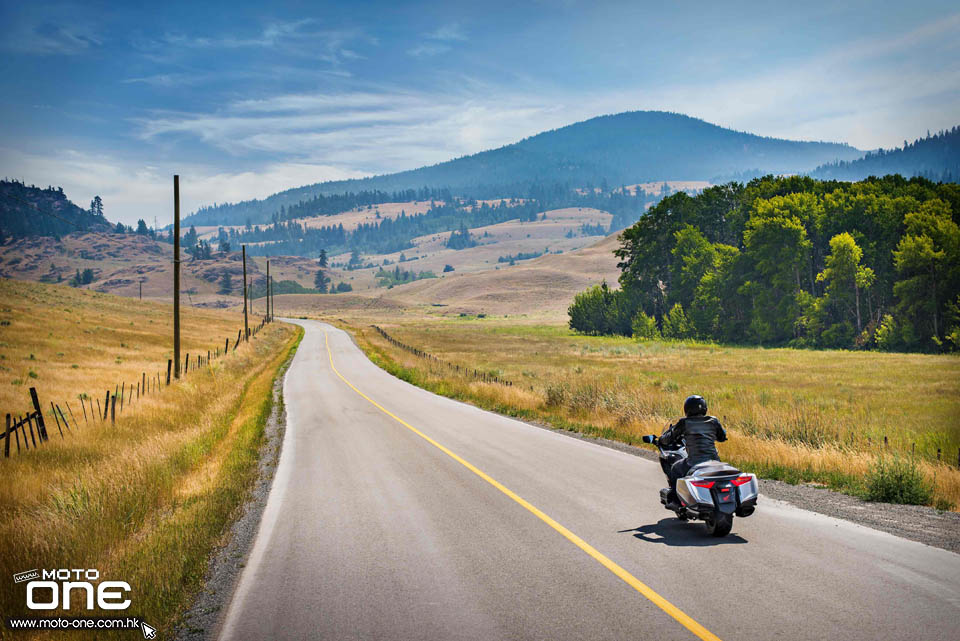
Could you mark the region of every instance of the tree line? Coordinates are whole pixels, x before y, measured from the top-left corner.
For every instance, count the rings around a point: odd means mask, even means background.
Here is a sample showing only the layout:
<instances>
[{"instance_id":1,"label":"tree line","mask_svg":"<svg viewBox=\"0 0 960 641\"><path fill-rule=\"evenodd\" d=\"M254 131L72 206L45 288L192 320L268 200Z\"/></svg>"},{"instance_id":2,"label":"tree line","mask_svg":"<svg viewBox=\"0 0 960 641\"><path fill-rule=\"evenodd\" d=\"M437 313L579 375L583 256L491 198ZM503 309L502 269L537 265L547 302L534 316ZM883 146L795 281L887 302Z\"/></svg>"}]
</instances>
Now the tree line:
<instances>
[{"instance_id":1,"label":"tree line","mask_svg":"<svg viewBox=\"0 0 960 641\"><path fill-rule=\"evenodd\" d=\"M723 342L825 348L869 348L931 351L960 350L960 185L894 175L852 183L816 180L808 177L768 177L710 188L694 198L680 192L663 200L620 236L620 289L614 290L604 284L578 294L569 310L571 328L585 333L635 335L639 337L696 338Z\"/></svg>"},{"instance_id":2,"label":"tree line","mask_svg":"<svg viewBox=\"0 0 960 641\"><path fill-rule=\"evenodd\" d=\"M925 138L919 138L912 143L904 142L903 147L889 150L881 149L867 153L863 158L851 161L839 161L818 167L811 175L816 178L827 179L858 180L870 176L877 176L889 174L900 174L906 176L920 176L939 182L960 182L960 125L934 134L928 131Z\"/></svg>"}]
</instances>

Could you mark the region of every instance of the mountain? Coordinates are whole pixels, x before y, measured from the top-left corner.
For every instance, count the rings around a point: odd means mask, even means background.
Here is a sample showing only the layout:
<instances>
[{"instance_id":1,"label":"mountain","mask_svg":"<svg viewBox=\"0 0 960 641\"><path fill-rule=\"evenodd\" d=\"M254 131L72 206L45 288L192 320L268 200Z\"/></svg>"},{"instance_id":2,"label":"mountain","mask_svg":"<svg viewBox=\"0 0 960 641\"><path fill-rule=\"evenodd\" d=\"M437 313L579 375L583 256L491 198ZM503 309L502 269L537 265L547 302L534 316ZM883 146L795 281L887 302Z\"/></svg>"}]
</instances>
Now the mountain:
<instances>
[{"instance_id":1,"label":"mountain","mask_svg":"<svg viewBox=\"0 0 960 641\"><path fill-rule=\"evenodd\" d=\"M205 225L259 223L269 222L281 206L288 207L323 194L380 190L385 192L413 189L449 189L456 195L475 198L527 197L532 189L559 184L574 187L629 184L667 180L707 180L711 177L758 169L765 173L792 173L808 171L824 163L857 159L864 154L848 144L794 141L763 137L720 127L682 114L653 111L639 111L603 116L542 133L507 146L408 171L360 179L320 183L288 190L263 199L205 208L186 218L184 224Z\"/></svg>"},{"instance_id":2,"label":"mountain","mask_svg":"<svg viewBox=\"0 0 960 641\"><path fill-rule=\"evenodd\" d=\"M0 184L0 242L8 237L45 236L59 236L78 231L108 231L112 226L101 213L97 215L79 207L67 199L61 188L48 187L43 189L17 181L2 180Z\"/></svg>"},{"instance_id":3,"label":"mountain","mask_svg":"<svg viewBox=\"0 0 960 641\"><path fill-rule=\"evenodd\" d=\"M900 174L906 177L922 176L931 180L943 182L960 182L960 126L918 139L911 144L904 141L904 147L867 153L863 158L851 161L841 161L823 165L814 170L810 175L817 178L856 181L872 176L881 176L889 174Z\"/></svg>"}]
</instances>

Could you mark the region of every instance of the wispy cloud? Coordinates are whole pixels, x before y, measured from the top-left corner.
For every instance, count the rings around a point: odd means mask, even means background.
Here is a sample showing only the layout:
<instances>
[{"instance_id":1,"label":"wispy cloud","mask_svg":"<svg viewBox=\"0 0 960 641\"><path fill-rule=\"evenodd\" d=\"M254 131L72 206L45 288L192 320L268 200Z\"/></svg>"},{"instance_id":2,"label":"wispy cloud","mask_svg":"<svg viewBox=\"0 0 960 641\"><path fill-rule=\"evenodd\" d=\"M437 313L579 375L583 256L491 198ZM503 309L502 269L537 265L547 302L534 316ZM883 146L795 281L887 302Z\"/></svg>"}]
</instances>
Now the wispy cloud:
<instances>
[{"instance_id":1,"label":"wispy cloud","mask_svg":"<svg viewBox=\"0 0 960 641\"><path fill-rule=\"evenodd\" d=\"M82 21L59 22L41 19L37 20L27 16L20 16L11 20L3 31L5 32L0 41L0 47L12 52L41 55L73 55L85 52L102 44L102 39L96 29Z\"/></svg>"},{"instance_id":2,"label":"wispy cloud","mask_svg":"<svg viewBox=\"0 0 960 641\"><path fill-rule=\"evenodd\" d=\"M549 126L563 125L566 116L553 105L523 97L500 94L481 97L444 92L430 93L381 89L377 91L356 91L333 94L286 94L265 99L237 101L214 113L196 114L163 113L138 122L143 140L161 142L172 137L188 137L241 158L266 154L298 159L302 162L335 164L353 171L373 173L406 169L505 144Z\"/></svg>"},{"instance_id":3,"label":"wispy cloud","mask_svg":"<svg viewBox=\"0 0 960 641\"><path fill-rule=\"evenodd\" d=\"M207 204L265 197L294 185L361 177L360 173L317 164L286 162L271 163L253 170L213 171L208 167L178 163L176 167L151 163L140 163L105 154L94 154L68 149L50 155L21 152L17 150L0 148L0 174L23 179L28 183L47 185L51 176L56 176L56 184L62 186L68 198L83 207L97 194L103 198L108 219L134 225L140 217L152 225L155 215L161 227L171 222L172 174L182 173L181 190L183 210L188 212Z\"/></svg>"},{"instance_id":4,"label":"wispy cloud","mask_svg":"<svg viewBox=\"0 0 960 641\"><path fill-rule=\"evenodd\" d=\"M423 41L407 50L408 55L419 58L433 56L448 52L452 49L452 43L468 41L467 37L459 23L454 22L442 25L433 31L423 34Z\"/></svg>"},{"instance_id":5,"label":"wispy cloud","mask_svg":"<svg viewBox=\"0 0 960 641\"><path fill-rule=\"evenodd\" d=\"M209 35L195 35L184 32L168 32L157 38L136 38L131 42L147 57L157 62L168 62L185 57L189 52L225 50L260 49L272 49L290 56L319 60L336 65L365 57L357 49L377 46L377 39L356 28L342 29L324 29L316 19L307 18L293 21L274 21L267 24L257 33L225 33Z\"/></svg>"},{"instance_id":6,"label":"wispy cloud","mask_svg":"<svg viewBox=\"0 0 960 641\"><path fill-rule=\"evenodd\" d=\"M408 55L415 57L425 57L438 55L450 51L451 47L445 44L430 42L426 42L417 45L407 50Z\"/></svg>"},{"instance_id":7,"label":"wispy cloud","mask_svg":"<svg viewBox=\"0 0 960 641\"><path fill-rule=\"evenodd\" d=\"M467 37L459 23L454 22L443 25L425 36L429 39L444 41L466 41Z\"/></svg>"}]
</instances>

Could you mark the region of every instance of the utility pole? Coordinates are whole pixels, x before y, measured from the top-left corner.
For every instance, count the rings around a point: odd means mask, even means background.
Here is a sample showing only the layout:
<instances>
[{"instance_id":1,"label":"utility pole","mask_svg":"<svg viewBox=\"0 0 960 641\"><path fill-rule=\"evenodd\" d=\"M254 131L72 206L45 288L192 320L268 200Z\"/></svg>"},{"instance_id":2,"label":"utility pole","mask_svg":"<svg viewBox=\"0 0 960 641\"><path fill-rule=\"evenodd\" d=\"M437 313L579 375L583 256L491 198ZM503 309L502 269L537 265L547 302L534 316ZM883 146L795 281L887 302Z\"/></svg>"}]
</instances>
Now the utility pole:
<instances>
[{"instance_id":1,"label":"utility pole","mask_svg":"<svg viewBox=\"0 0 960 641\"><path fill-rule=\"evenodd\" d=\"M174 300L173 304L174 316L174 359L175 367L174 372L175 378L180 379L180 261L180 208L179 185L179 176L174 174L174 262L173 266L174 272L173 294Z\"/></svg>"},{"instance_id":2,"label":"utility pole","mask_svg":"<svg viewBox=\"0 0 960 641\"><path fill-rule=\"evenodd\" d=\"M266 262L266 313L267 321L270 322L270 313L271 309L270 304L270 262L268 259Z\"/></svg>"},{"instance_id":3,"label":"utility pole","mask_svg":"<svg viewBox=\"0 0 960 641\"><path fill-rule=\"evenodd\" d=\"M244 336L246 341L249 336L248 321L248 317L247 313L248 309L248 299L247 278L246 261L245 244L242 247L243 273L243 282L244 304Z\"/></svg>"}]
</instances>

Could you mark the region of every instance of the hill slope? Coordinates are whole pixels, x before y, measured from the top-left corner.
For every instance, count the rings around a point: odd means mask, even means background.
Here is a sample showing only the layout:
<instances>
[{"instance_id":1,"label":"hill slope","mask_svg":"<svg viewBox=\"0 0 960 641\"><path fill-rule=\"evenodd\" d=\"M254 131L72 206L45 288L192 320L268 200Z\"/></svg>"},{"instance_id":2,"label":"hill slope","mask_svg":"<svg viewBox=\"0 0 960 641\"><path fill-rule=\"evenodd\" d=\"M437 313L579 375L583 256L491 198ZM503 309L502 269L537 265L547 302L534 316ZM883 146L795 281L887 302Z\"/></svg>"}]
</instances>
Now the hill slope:
<instances>
[{"instance_id":1,"label":"hill slope","mask_svg":"<svg viewBox=\"0 0 960 641\"><path fill-rule=\"evenodd\" d=\"M613 250L620 246L616 233L584 248L563 254L551 254L503 268L419 281L393 288L388 295L396 303L410 305L425 305L442 304L450 307L450 311L472 313L505 314L543 314L560 317L564 315L575 294L605 279L608 283L615 284L620 273Z\"/></svg>"},{"instance_id":2,"label":"hill slope","mask_svg":"<svg viewBox=\"0 0 960 641\"><path fill-rule=\"evenodd\" d=\"M960 125L952 129L924 138L918 139L911 144L905 142L903 147L867 153L863 158L851 161L841 161L820 166L811 175L817 178L856 181L872 176L881 176L889 174L900 174L906 177L922 176L935 181L950 182L960 182Z\"/></svg>"},{"instance_id":3,"label":"hill slope","mask_svg":"<svg viewBox=\"0 0 960 641\"><path fill-rule=\"evenodd\" d=\"M105 231L110 229L111 225L102 215L96 215L79 207L67 199L61 188L50 187L43 189L17 181L2 180L0 184L0 241L9 236L20 237L37 235L44 236L58 236L78 231Z\"/></svg>"},{"instance_id":4,"label":"hill slope","mask_svg":"<svg viewBox=\"0 0 960 641\"><path fill-rule=\"evenodd\" d=\"M661 180L706 180L711 177L756 169L773 173L803 172L828 162L858 159L863 153L847 144L792 141L758 136L721 127L680 114L651 111L638 111L598 117L537 135L500 148L409 171L361 179L320 183L281 192L267 198L203 209L186 219L186 224L207 225L267 222L279 209L319 195L366 190L397 190L448 187L457 194L480 198L528 196L532 186L565 183L572 186L599 185L605 181L611 186Z\"/></svg>"}]
</instances>

